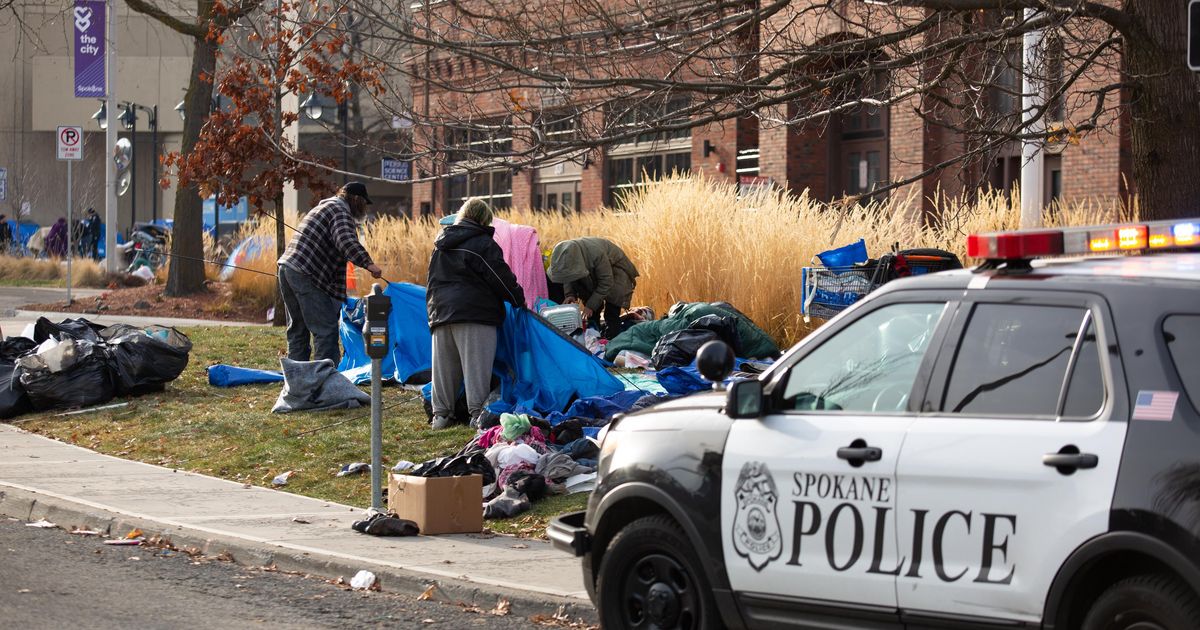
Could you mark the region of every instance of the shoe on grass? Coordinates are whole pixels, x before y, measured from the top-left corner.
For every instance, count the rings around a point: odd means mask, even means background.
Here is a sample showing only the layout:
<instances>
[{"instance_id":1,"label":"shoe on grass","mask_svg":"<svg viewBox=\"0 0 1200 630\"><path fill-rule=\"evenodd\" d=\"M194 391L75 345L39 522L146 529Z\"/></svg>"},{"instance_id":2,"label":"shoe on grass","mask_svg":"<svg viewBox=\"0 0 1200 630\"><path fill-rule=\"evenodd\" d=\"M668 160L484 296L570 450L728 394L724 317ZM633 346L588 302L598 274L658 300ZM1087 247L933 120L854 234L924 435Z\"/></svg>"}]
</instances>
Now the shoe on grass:
<instances>
[{"instance_id":1,"label":"shoe on grass","mask_svg":"<svg viewBox=\"0 0 1200 630\"><path fill-rule=\"evenodd\" d=\"M450 419L444 416L434 416L430 424L432 429L438 430L447 428L450 423Z\"/></svg>"}]
</instances>

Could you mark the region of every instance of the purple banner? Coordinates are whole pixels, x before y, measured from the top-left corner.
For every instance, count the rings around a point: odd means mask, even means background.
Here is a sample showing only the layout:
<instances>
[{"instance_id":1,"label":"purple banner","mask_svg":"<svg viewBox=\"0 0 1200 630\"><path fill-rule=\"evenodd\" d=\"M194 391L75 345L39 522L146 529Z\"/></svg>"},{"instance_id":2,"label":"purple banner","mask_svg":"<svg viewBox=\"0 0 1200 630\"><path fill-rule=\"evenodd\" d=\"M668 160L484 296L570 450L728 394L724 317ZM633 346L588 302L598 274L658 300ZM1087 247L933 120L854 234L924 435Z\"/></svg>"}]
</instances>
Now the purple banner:
<instances>
[{"instance_id":1,"label":"purple banner","mask_svg":"<svg viewBox=\"0 0 1200 630\"><path fill-rule=\"evenodd\" d=\"M104 0L76 0L72 14L75 73L75 97L82 98L86 97L101 98L107 96L105 76L105 18L106 6Z\"/></svg>"}]
</instances>

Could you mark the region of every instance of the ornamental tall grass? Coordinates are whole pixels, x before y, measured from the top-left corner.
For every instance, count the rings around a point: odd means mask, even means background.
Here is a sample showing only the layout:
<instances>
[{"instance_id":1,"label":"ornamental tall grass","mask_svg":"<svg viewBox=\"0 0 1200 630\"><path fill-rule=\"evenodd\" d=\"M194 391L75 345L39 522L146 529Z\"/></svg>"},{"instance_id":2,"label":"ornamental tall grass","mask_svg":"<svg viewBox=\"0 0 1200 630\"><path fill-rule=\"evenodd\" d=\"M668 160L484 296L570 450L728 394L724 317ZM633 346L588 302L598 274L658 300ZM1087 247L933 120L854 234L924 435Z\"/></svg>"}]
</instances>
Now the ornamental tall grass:
<instances>
[{"instance_id":1,"label":"ornamental tall grass","mask_svg":"<svg viewBox=\"0 0 1200 630\"><path fill-rule=\"evenodd\" d=\"M895 197L865 207L820 203L803 194L795 196L777 190L739 199L736 186L693 177L676 177L642 188L625 199L624 208L564 215L520 209L499 214L503 219L536 227L543 252L562 239L584 236L604 236L622 247L640 271L633 304L650 306L660 315L677 301L729 301L785 346L793 344L820 322L805 323L800 313L802 267L811 265L816 253L863 238L872 257L889 252L895 243L901 248L936 247L965 257L966 234L1017 228L1020 217L1019 198L1005 193L981 192L971 200L941 196L933 200L939 221L921 222L919 201L913 197ZM433 241L440 228L435 220L384 217L370 223L362 231L362 240L388 280L424 284ZM1044 220L1047 225L1086 225L1114 220L1124 212L1120 206L1093 202L1048 207ZM238 270L233 276L234 292L269 305L275 288L271 277ZM274 250L266 257L242 263L264 273L274 273ZM357 271L358 293L367 293L372 281L366 271ZM272 220L267 219L246 234L274 235Z\"/></svg>"}]
</instances>

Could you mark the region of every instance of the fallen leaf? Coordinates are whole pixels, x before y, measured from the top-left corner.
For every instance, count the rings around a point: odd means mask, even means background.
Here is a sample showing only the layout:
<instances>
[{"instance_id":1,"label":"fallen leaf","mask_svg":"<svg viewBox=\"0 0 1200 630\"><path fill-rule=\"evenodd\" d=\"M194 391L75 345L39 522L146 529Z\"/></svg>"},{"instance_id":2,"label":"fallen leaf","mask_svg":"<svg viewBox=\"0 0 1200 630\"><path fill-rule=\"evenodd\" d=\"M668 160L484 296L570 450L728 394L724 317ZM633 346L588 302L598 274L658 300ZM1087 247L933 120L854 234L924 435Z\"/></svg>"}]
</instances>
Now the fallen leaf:
<instances>
[{"instance_id":1,"label":"fallen leaf","mask_svg":"<svg viewBox=\"0 0 1200 630\"><path fill-rule=\"evenodd\" d=\"M135 528L128 533L125 537L127 539L133 539L143 537L144 533L139 529Z\"/></svg>"},{"instance_id":2,"label":"fallen leaf","mask_svg":"<svg viewBox=\"0 0 1200 630\"><path fill-rule=\"evenodd\" d=\"M509 614L511 610L511 605L510 601L502 597L498 599L496 606L490 613L495 616L505 616Z\"/></svg>"},{"instance_id":3,"label":"fallen leaf","mask_svg":"<svg viewBox=\"0 0 1200 630\"><path fill-rule=\"evenodd\" d=\"M426 590L417 597L417 601L425 601L432 600L435 591L437 587L436 585L430 585Z\"/></svg>"},{"instance_id":4,"label":"fallen leaf","mask_svg":"<svg viewBox=\"0 0 1200 630\"><path fill-rule=\"evenodd\" d=\"M311 524L311 521L303 519L299 517L294 517L292 520L293 522L301 524Z\"/></svg>"}]
</instances>

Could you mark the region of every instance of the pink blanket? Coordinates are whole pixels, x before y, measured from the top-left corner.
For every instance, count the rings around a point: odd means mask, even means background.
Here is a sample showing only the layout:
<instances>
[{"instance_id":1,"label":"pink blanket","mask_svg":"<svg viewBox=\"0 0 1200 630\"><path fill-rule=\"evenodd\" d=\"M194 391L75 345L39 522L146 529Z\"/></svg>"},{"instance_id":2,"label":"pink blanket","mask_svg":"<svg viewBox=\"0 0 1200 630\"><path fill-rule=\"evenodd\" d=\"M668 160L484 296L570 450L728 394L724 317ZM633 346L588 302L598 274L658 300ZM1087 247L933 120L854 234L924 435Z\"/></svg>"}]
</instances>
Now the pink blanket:
<instances>
[{"instance_id":1,"label":"pink blanket","mask_svg":"<svg viewBox=\"0 0 1200 630\"><path fill-rule=\"evenodd\" d=\"M500 245L506 262L512 270L526 297L526 306L532 308L538 299L548 297L547 283L536 229L530 226L514 224L495 217L492 224L495 229L494 240Z\"/></svg>"}]
</instances>

